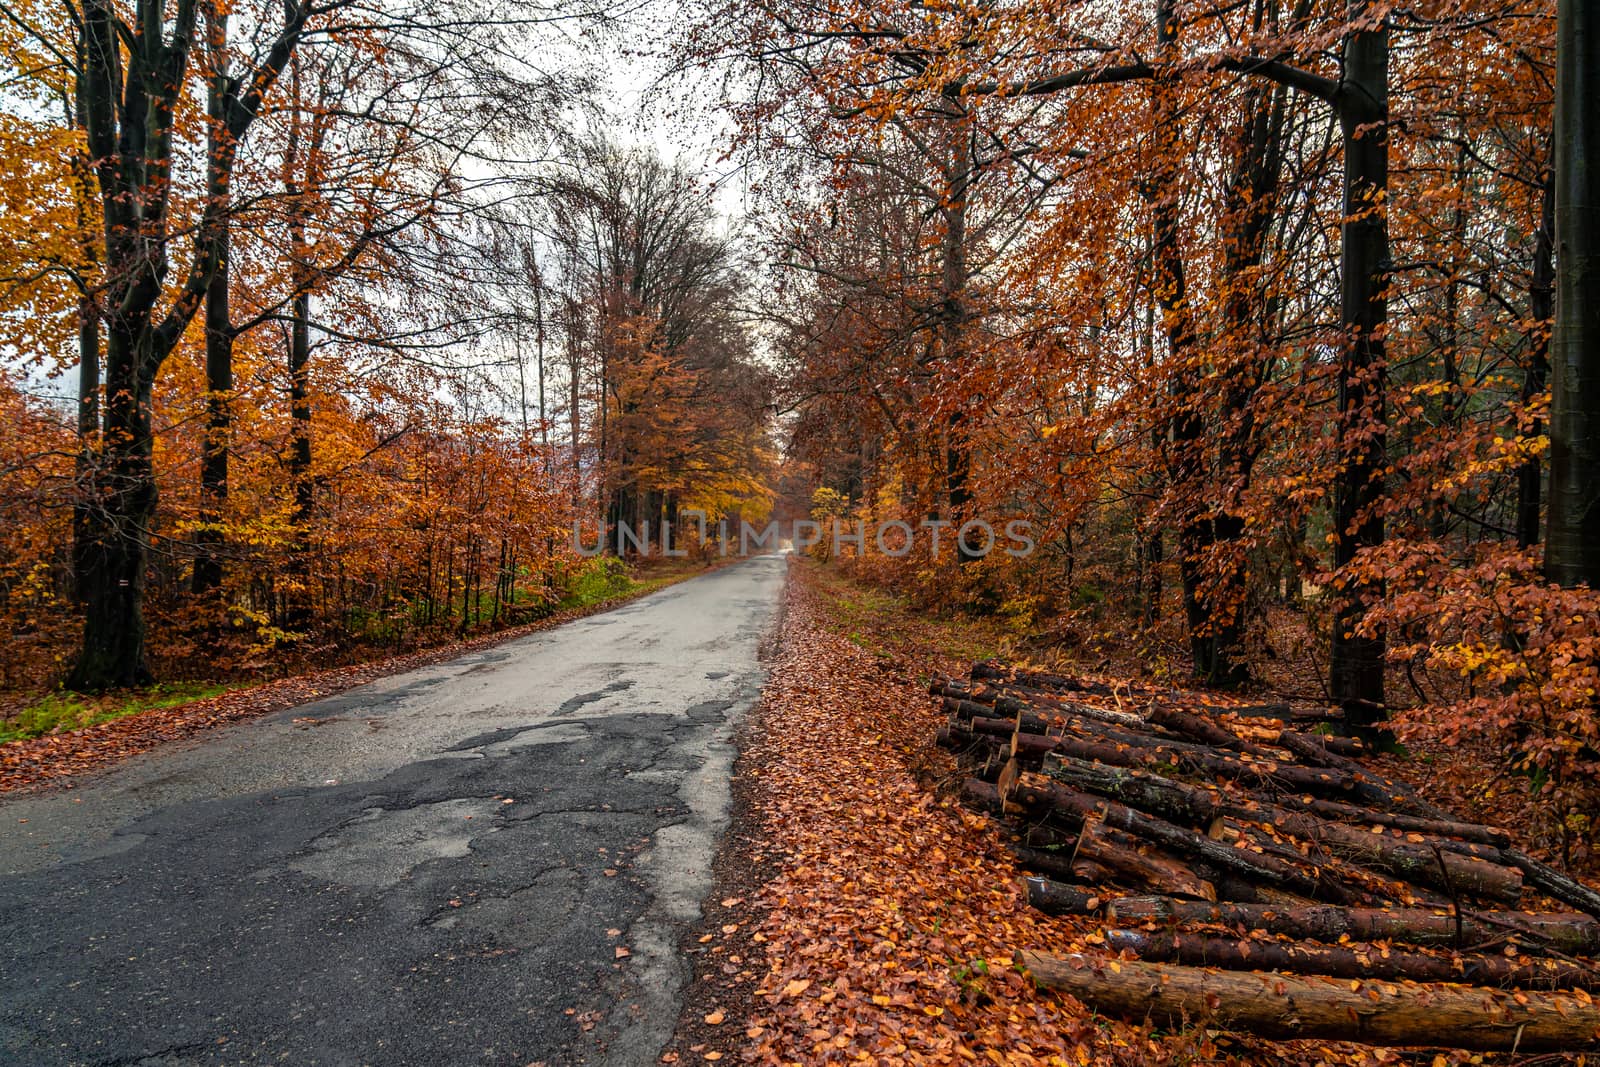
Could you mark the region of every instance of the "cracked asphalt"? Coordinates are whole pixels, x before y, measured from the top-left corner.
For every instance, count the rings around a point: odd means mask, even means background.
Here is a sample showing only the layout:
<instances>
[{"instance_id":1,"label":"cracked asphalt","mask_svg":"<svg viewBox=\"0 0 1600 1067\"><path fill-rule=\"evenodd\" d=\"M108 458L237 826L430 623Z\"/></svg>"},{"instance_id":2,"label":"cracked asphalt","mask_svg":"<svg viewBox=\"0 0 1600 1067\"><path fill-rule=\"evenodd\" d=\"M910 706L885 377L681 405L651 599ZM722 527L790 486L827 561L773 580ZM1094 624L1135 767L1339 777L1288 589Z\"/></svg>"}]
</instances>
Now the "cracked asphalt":
<instances>
[{"instance_id":1,"label":"cracked asphalt","mask_svg":"<svg viewBox=\"0 0 1600 1067\"><path fill-rule=\"evenodd\" d=\"M617 609L206 736L202 742L141 755L76 788L0 801L0 1063L28 1065L409 1065L652 1064L675 1028L688 971L679 945L711 887L712 857L728 820L734 728L763 685L759 645L775 623L785 561L774 554L717 570Z\"/></svg>"}]
</instances>

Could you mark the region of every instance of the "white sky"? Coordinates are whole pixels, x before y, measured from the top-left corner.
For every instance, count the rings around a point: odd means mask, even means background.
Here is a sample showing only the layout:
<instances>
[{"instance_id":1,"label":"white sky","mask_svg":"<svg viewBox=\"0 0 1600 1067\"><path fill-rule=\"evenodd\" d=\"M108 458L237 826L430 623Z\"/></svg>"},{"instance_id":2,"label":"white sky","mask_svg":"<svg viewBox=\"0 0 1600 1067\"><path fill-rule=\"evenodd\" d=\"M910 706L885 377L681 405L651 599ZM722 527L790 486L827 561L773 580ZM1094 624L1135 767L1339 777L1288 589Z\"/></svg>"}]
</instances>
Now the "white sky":
<instances>
[{"instance_id":1,"label":"white sky","mask_svg":"<svg viewBox=\"0 0 1600 1067\"><path fill-rule=\"evenodd\" d=\"M649 0L630 18L614 42L601 103L609 115L608 129L617 140L653 148L664 160L675 161L716 186L716 203L720 212L734 224L747 208L744 176L733 161L720 159L726 150L733 129L718 104L719 78L714 71L662 80L663 62L651 54L661 49L661 28L681 16L681 6L671 0Z\"/></svg>"}]
</instances>

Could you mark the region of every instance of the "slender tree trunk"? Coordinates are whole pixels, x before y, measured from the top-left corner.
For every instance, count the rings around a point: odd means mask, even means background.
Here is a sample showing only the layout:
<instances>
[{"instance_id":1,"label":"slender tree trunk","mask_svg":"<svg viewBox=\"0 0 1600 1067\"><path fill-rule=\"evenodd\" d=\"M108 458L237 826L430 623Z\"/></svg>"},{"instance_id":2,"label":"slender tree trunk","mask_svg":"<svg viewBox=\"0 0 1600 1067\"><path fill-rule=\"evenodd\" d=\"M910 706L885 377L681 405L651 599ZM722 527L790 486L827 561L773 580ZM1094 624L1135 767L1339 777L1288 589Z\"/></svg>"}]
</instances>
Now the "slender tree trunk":
<instances>
[{"instance_id":1,"label":"slender tree trunk","mask_svg":"<svg viewBox=\"0 0 1600 1067\"><path fill-rule=\"evenodd\" d=\"M296 280L297 291L292 301L291 324L287 361L291 420L288 471L294 502L291 521L295 531L290 567L299 588L294 594L287 616L288 628L295 629L308 623L311 613L311 522L313 517L315 496L312 468L313 461L309 326L310 314L310 294L299 287L303 282Z\"/></svg>"},{"instance_id":2,"label":"slender tree trunk","mask_svg":"<svg viewBox=\"0 0 1600 1067\"><path fill-rule=\"evenodd\" d=\"M567 337L569 388L569 427L572 466L571 485L571 504L573 511L573 521L578 521L582 500L581 426L581 399L582 349L577 335L580 327L580 314L577 301L569 298L567 304Z\"/></svg>"},{"instance_id":3,"label":"slender tree trunk","mask_svg":"<svg viewBox=\"0 0 1600 1067\"><path fill-rule=\"evenodd\" d=\"M220 553L225 540L222 530L228 493L229 457L231 434L231 413L233 336L229 312L227 252L223 251L222 264L207 289L205 320L205 354L207 381L207 429L202 455L201 478L201 529L198 538L191 590L197 595L203 595L220 587L223 575L223 565Z\"/></svg>"},{"instance_id":4,"label":"slender tree trunk","mask_svg":"<svg viewBox=\"0 0 1600 1067\"><path fill-rule=\"evenodd\" d=\"M1536 324L1521 391L1522 400L1527 403L1545 389L1549 371L1550 330L1554 307L1554 277L1553 237L1555 226L1555 194L1554 173L1552 169L1546 173L1543 184L1540 224L1536 232L1530 291L1530 313ZM1516 526L1519 546L1526 548L1539 542L1543 469L1540 458L1535 456L1524 461L1518 469L1518 505ZM1543 420L1535 420L1529 430L1529 436L1537 436L1543 432Z\"/></svg>"},{"instance_id":5,"label":"slender tree trunk","mask_svg":"<svg viewBox=\"0 0 1600 1067\"><path fill-rule=\"evenodd\" d=\"M1195 676L1208 683L1227 682L1234 669L1229 663L1242 661L1223 651L1226 643L1235 639L1206 589L1205 569L1217 536L1212 508L1205 498L1215 488L1205 484L1205 425L1193 320L1187 299L1186 269L1182 253L1180 207L1180 122L1171 76L1159 72L1151 88L1156 143L1149 193L1152 203L1152 243L1153 295L1162 315L1169 351L1168 400L1172 409L1166 438L1174 501L1178 516L1177 548L1182 594ZM1158 0L1156 7L1158 54L1164 65L1177 61L1178 29L1172 0Z\"/></svg>"},{"instance_id":6,"label":"slender tree trunk","mask_svg":"<svg viewBox=\"0 0 1600 1067\"><path fill-rule=\"evenodd\" d=\"M954 132L951 154L946 170L947 203L941 207L945 225L942 239L940 341L942 360L957 373L962 373L965 357L964 347L967 315L965 292L968 283L967 244L967 219L971 180L971 155L966 124L951 119ZM957 398L961 406L950 412L945 429L946 463L946 490L951 520L958 532L961 524L971 518L971 456L966 405L976 402L975 398ZM959 562L966 564L980 558L957 540Z\"/></svg>"},{"instance_id":7,"label":"slender tree trunk","mask_svg":"<svg viewBox=\"0 0 1600 1067\"><path fill-rule=\"evenodd\" d=\"M77 419L78 450L75 462L76 501L74 507L74 578L75 594L81 604L96 584L101 564L97 536L99 502L94 491L97 484L96 472L99 463L101 350L100 319L93 298L83 297L78 305L79 368Z\"/></svg>"},{"instance_id":8,"label":"slender tree trunk","mask_svg":"<svg viewBox=\"0 0 1600 1067\"><path fill-rule=\"evenodd\" d=\"M1352 31L1345 41L1344 82L1338 102L1344 157L1344 195L1341 266L1341 320L1345 332L1339 376L1339 468L1334 488L1335 567L1347 569L1361 549L1382 545L1386 527L1377 506L1382 495L1386 462L1386 289L1389 260L1387 217L1388 31L1382 22ZM1331 692L1357 724L1369 724L1383 718L1385 638L1357 632L1365 615L1364 597L1381 595L1381 583L1361 578L1336 591L1330 669ZM1368 0L1352 0L1348 8L1351 20L1365 20L1374 14Z\"/></svg>"},{"instance_id":9,"label":"slender tree trunk","mask_svg":"<svg viewBox=\"0 0 1600 1067\"><path fill-rule=\"evenodd\" d=\"M1466 206L1469 153L1467 140L1468 132L1463 126L1458 132L1460 139L1453 175L1456 191L1456 203L1451 213L1450 244L1443 262L1447 273L1444 292L1444 336L1439 348L1441 360L1441 378L1446 388L1441 397L1439 426L1452 436L1457 433L1461 412L1461 362L1460 357L1462 272L1467 256L1465 245L1469 218ZM1430 530L1436 538L1444 538L1450 529L1451 502L1448 498L1432 501L1429 518Z\"/></svg>"},{"instance_id":10,"label":"slender tree trunk","mask_svg":"<svg viewBox=\"0 0 1600 1067\"><path fill-rule=\"evenodd\" d=\"M101 320L96 298L86 291L78 300L78 333L79 367L76 420L78 450L75 459L75 499L73 521L73 568L74 594L81 604L100 563L95 553L94 489L99 458L101 362ZM85 234L90 232L94 219L92 163L85 153L73 153L74 191L80 227ZM86 131L86 82L81 77L76 88L71 122ZM100 259L99 241L85 237L84 258L91 263ZM77 53L80 64L86 60L82 40Z\"/></svg>"},{"instance_id":11,"label":"slender tree trunk","mask_svg":"<svg viewBox=\"0 0 1600 1067\"><path fill-rule=\"evenodd\" d=\"M1600 589L1600 157L1600 12L1590 0L1558 0L1558 25L1555 150L1555 228L1556 296L1551 352L1552 396L1550 423L1551 454L1548 527L1545 569L1550 579L1566 587L1584 584Z\"/></svg>"},{"instance_id":12,"label":"slender tree trunk","mask_svg":"<svg viewBox=\"0 0 1600 1067\"><path fill-rule=\"evenodd\" d=\"M191 589L198 597L219 589L223 578L222 547L227 495L231 421L233 334L230 318L229 289L229 260L231 233L227 214L230 210L228 175L211 161L217 160L229 98L225 56L226 26L219 17L211 26L214 63L219 67L210 81L208 115L209 120L207 194L223 213L223 222L215 238L216 269L205 292L205 358L207 385L207 429L201 459L200 523Z\"/></svg>"}]
</instances>

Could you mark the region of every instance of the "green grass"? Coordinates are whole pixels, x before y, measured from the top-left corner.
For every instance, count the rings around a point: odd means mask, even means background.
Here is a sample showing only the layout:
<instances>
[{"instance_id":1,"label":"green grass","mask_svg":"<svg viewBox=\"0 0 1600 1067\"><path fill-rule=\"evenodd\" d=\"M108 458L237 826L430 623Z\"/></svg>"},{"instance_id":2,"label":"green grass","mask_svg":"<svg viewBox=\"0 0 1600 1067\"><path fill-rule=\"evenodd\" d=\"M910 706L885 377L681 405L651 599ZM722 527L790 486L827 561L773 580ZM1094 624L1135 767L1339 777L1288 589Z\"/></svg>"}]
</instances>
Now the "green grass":
<instances>
[{"instance_id":1,"label":"green grass","mask_svg":"<svg viewBox=\"0 0 1600 1067\"><path fill-rule=\"evenodd\" d=\"M1004 656L1011 636L994 619L973 617L954 612L917 608L909 597L869 585L826 566L807 561L804 565L812 567L828 600L828 629L882 659L914 652L929 652L970 662Z\"/></svg>"},{"instance_id":2,"label":"green grass","mask_svg":"<svg viewBox=\"0 0 1600 1067\"><path fill-rule=\"evenodd\" d=\"M79 729L146 711L173 706L219 695L234 687L222 684L205 682L160 683L145 689L118 692L96 697L67 692L51 693L26 706L17 714L0 720L0 743Z\"/></svg>"}]
</instances>

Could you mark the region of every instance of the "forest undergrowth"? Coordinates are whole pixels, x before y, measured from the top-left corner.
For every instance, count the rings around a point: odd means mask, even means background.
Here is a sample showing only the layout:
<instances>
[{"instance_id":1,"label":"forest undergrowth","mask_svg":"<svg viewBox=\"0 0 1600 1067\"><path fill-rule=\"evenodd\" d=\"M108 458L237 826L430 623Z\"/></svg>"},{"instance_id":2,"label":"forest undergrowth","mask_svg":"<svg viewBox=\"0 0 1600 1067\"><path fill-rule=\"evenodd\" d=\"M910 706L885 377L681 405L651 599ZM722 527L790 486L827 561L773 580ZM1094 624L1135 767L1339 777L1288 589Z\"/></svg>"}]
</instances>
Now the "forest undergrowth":
<instances>
[{"instance_id":1,"label":"forest undergrowth","mask_svg":"<svg viewBox=\"0 0 1600 1067\"><path fill-rule=\"evenodd\" d=\"M1517 1062L1447 1049L1423 1054L1319 1042L1273 1042L1211 1030L1201 1020L1178 1032L1137 1027L1096 1016L1076 1001L1037 988L1017 964L1017 950L1096 951L1094 920L1050 917L1031 909L997 823L958 804L959 771L930 740L944 716L925 688L934 674L961 674L976 658L1019 655L1018 640L999 620L926 613L903 598L811 560L796 560L787 582L782 635L760 709L749 727L736 781L750 804L729 840L745 871L765 872L762 886L722 886L725 908L714 908L700 942L707 949L680 1041L662 1059L669 1063L730 1058L750 1063L1255 1064ZM1477 752L1457 751L1391 757L1393 764L1435 795L1447 800L1481 795L1486 770ZM1522 827L1509 790L1495 798L1507 826Z\"/></svg>"}]
</instances>

